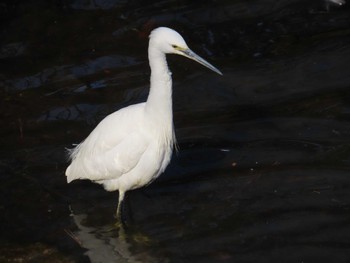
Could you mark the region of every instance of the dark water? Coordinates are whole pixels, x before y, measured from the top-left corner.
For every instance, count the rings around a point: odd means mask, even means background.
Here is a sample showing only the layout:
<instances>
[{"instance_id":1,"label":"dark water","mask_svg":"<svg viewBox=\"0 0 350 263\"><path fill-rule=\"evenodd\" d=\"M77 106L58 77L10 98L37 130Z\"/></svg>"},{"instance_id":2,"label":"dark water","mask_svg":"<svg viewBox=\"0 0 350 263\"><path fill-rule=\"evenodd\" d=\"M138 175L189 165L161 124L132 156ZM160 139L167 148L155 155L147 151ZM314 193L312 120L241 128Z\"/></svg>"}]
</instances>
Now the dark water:
<instances>
[{"instance_id":1,"label":"dark water","mask_svg":"<svg viewBox=\"0 0 350 263\"><path fill-rule=\"evenodd\" d=\"M103 0L43 1L8 1L1 4L0 71L1 112L0 191L0 262L350 262L350 5L326 7L324 1L281 0L221 1L131 1ZM115 228L113 215L117 200L117 193L107 193L100 186L81 181L66 185L64 173L67 164L65 148L81 141L104 116L124 106L146 100L148 91L149 71L146 51L148 33L156 26L169 26L179 31L187 41L190 47L223 71L223 78L184 58L168 56L174 79L174 120L180 149L163 175L149 187L130 192L128 196L128 214L132 224L126 229Z\"/></svg>"}]
</instances>

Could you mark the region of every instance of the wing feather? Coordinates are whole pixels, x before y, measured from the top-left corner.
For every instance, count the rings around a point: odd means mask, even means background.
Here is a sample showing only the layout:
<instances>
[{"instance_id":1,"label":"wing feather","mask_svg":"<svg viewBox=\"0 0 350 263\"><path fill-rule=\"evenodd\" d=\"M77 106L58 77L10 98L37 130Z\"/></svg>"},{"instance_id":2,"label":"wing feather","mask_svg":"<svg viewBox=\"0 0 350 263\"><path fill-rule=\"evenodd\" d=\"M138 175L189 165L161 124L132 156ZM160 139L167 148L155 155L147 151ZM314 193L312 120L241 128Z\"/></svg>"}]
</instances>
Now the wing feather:
<instances>
[{"instance_id":1,"label":"wing feather","mask_svg":"<svg viewBox=\"0 0 350 263\"><path fill-rule=\"evenodd\" d=\"M83 142L70 151L70 157L73 161L66 171L67 181L69 182L78 179L89 179L95 181L110 179L114 179L129 171L136 166L142 155L148 147L148 138L143 133L141 127L142 116L144 107L144 102L124 108L108 116L104 119L98 125ZM123 126L118 126L118 123L123 123Z\"/></svg>"}]
</instances>

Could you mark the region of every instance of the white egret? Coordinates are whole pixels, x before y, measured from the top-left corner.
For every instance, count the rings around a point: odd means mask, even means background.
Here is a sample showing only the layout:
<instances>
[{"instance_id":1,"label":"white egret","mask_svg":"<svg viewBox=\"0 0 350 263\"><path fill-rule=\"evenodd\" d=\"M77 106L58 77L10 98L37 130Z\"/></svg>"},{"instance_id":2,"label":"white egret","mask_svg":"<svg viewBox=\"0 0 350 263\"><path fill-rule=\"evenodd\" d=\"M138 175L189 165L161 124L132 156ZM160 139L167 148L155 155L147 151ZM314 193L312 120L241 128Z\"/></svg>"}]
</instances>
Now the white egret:
<instances>
[{"instance_id":1,"label":"white egret","mask_svg":"<svg viewBox=\"0 0 350 263\"><path fill-rule=\"evenodd\" d=\"M148 54L151 73L149 94L146 102L128 106L117 111L104 118L82 143L70 150L71 165L66 169L67 183L77 179L88 179L98 184L102 184L107 191L119 190L119 197L116 215L118 220L121 220L121 208L125 192L141 187L150 183L165 170L170 161L174 145L176 141L174 131L172 109L172 82L171 73L168 68L165 54L175 54L184 56L197 62L222 75L219 70L190 50L186 43L179 33L166 27L160 27L151 32L149 41Z\"/></svg>"}]
</instances>

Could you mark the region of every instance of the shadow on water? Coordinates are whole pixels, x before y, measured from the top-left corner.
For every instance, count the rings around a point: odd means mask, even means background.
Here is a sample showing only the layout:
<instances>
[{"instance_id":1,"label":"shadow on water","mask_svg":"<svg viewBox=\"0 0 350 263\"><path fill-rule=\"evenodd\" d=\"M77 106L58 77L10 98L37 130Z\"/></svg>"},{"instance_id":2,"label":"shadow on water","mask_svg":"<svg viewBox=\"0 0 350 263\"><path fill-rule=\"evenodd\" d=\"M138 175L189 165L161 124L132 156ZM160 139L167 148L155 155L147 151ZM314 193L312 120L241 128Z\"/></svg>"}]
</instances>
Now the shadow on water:
<instances>
[{"instance_id":1,"label":"shadow on water","mask_svg":"<svg viewBox=\"0 0 350 263\"><path fill-rule=\"evenodd\" d=\"M349 3L343 6L325 5L325 1L286 0L282 1L164 1L76 1L7 1L1 5L0 59L1 129L0 173L1 179L0 224L2 228L0 240L0 261L9 262L283 262L347 262L350 257L350 179L349 175L350 155L350 77L348 68L350 56ZM224 77L217 76L190 61L172 55L168 58L174 80L174 119L179 150L164 174L148 187L130 192L127 197L130 226L125 229L115 226L113 215L117 201L117 193L107 193L99 186L83 180L66 185L64 174L67 164L65 149L85 138L97 123L108 114L124 106L146 100L148 92L149 70L147 60L147 37L151 29L161 25L170 26L180 31L192 48L223 71Z\"/></svg>"}]
</instances>

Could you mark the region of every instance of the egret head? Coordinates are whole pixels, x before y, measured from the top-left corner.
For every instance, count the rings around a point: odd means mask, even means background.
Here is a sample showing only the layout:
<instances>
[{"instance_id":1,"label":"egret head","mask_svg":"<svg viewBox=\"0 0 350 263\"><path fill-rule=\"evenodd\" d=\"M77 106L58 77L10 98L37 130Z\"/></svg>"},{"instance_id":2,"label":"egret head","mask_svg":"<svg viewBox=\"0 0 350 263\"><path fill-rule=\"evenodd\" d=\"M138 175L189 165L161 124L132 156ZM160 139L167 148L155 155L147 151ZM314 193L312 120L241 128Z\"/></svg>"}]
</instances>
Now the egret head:
<instances>
[{"instance_id":1,"label":"egret head","mask_svg":"<svg viewBox=\"0 0 350 263\"><path fill-rule=\"evenodd\" d=\"M223 74L219 70L192 51L187 45L185 41L181 35L175 31L169 28L163 27L159 27L151 32L150 39L150 46L153 46L157 48L162 52L166 54L175 54L184 56L197 62L221 75Z\"/></svg>"}]
</instances>

